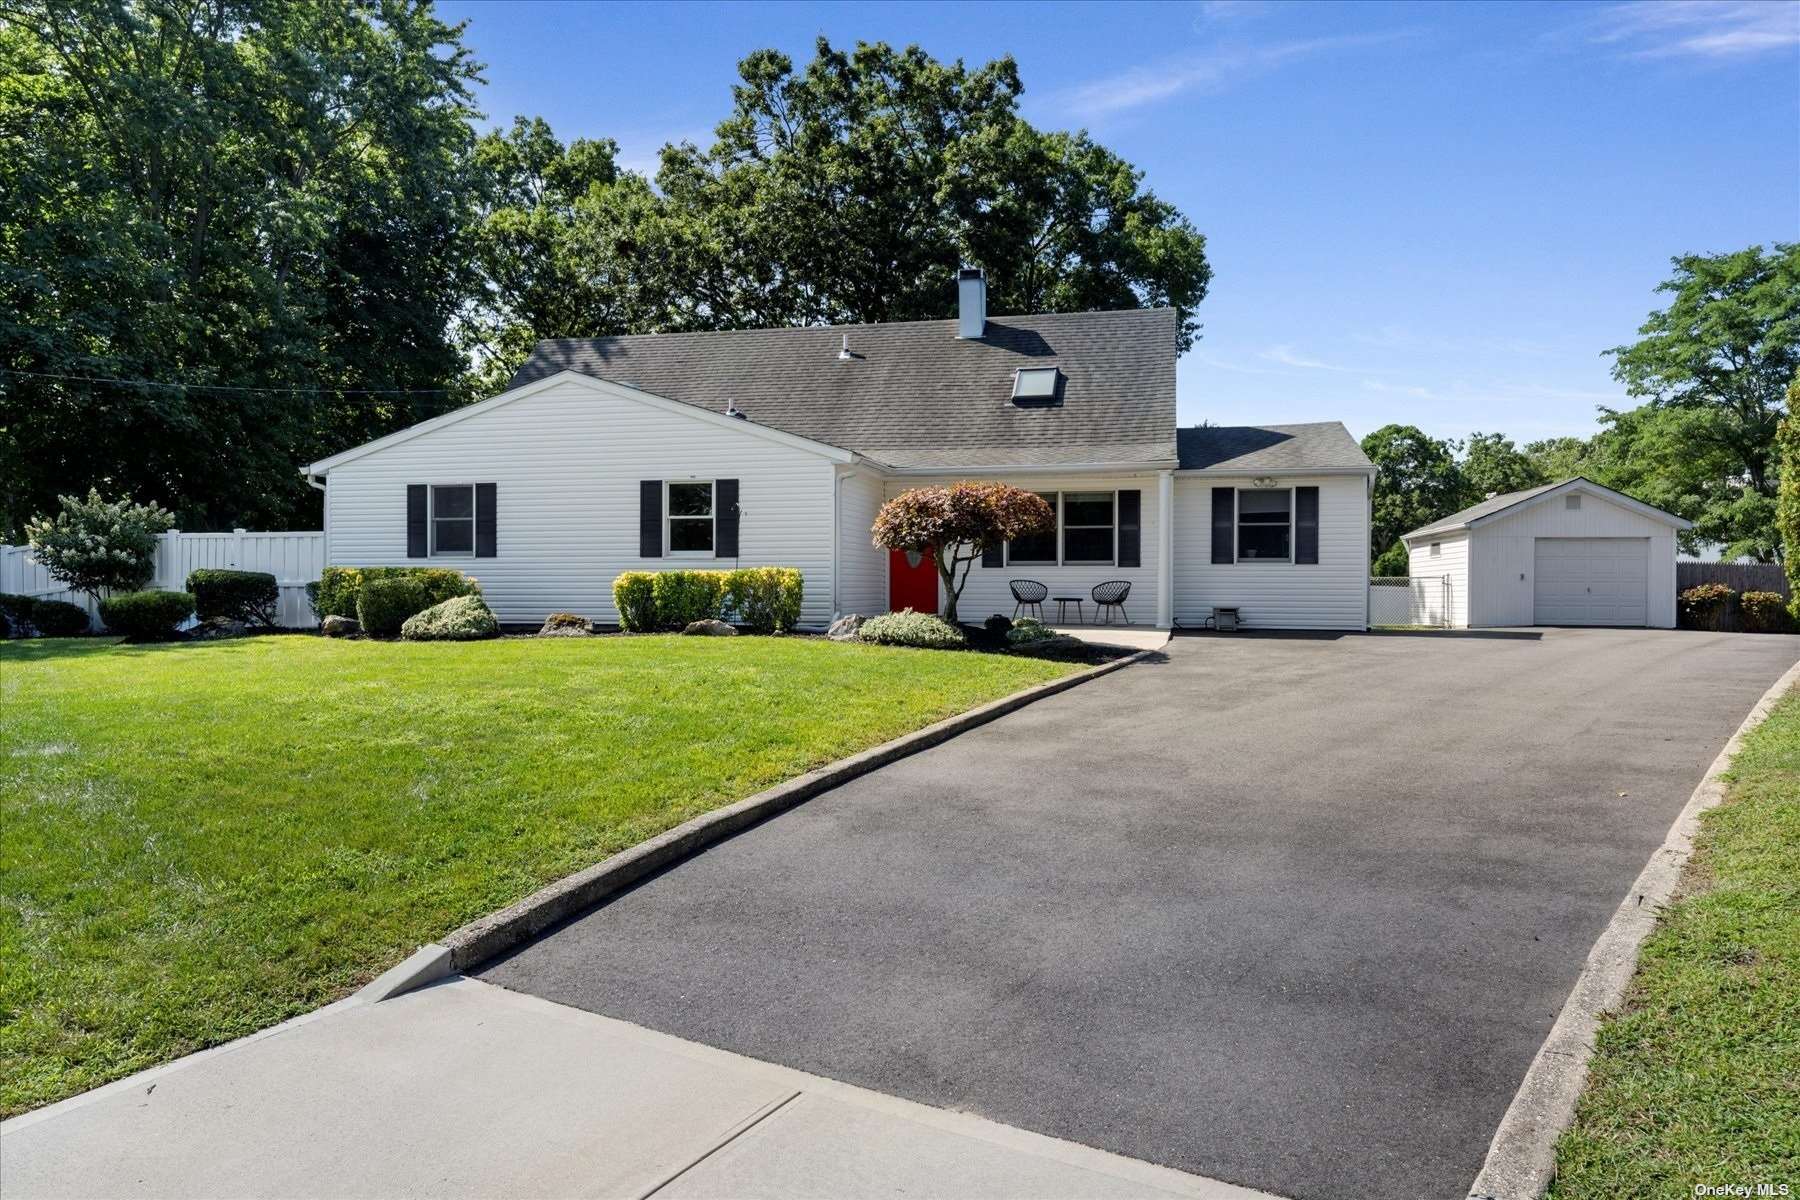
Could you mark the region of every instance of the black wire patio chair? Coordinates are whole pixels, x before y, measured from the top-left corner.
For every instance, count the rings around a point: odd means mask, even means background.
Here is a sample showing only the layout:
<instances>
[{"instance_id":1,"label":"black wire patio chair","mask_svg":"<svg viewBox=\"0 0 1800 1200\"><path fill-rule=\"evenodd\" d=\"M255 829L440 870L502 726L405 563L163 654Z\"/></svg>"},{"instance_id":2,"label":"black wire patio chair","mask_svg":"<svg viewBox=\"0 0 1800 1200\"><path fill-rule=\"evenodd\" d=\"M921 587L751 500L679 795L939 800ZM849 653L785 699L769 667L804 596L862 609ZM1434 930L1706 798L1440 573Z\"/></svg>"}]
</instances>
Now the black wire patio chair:
<instances>
[{"instance_id":1,"label":"black wire patio chair","mask_svg":"<svg viewBox=\"0 0 1800 1200\"><path fill-rule=\"evenodd\" d=\"M1033 609L1038 620L1043 620L1042 602L1048 597L1049 589L1045 584L1034 580L1022 579L1009 582L1010 590L1016 601L1013 617L1017 619L1022 609Z\"/></svg>"},{"instance_id":2,"label":"black wire patio chair","mask_svg":"<svg viewBox=\"0 0 1800 1200\"><path fill-rule=\"evenodd\" d=\"M1096 624L1107 624L1107 610L1114 608L1127 626L1131 623L1124 605L1130 593L1132 585L1130 581L1108 581L1095 586L1091 593L1092 600L1098 607Z\"/></svg>"}]
</instances>

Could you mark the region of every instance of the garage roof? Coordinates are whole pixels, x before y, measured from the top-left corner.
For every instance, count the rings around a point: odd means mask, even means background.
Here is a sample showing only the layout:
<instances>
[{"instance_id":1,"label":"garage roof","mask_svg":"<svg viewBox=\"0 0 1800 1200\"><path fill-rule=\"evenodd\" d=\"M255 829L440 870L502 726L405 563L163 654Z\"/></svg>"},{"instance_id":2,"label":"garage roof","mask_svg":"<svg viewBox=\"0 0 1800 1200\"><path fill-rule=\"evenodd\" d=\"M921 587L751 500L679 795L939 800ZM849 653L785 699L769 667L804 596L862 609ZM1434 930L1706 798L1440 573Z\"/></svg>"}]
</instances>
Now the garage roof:
<instances>
[{"instance_id":1,"label":"garage roof","mask_svg":"<svg viewBox=\"0 0 1800 1200\"><path fill-rule=\"evenodd\" d=\"M1402 535L1402 541L1469 528L1513 510L1570 490L1583 491L1650 518L1662 521L1678 529L1692 528L1692 522L1579 476L1556 483L1496 495L1425 526Z\"/></svg>"}]
</instances>

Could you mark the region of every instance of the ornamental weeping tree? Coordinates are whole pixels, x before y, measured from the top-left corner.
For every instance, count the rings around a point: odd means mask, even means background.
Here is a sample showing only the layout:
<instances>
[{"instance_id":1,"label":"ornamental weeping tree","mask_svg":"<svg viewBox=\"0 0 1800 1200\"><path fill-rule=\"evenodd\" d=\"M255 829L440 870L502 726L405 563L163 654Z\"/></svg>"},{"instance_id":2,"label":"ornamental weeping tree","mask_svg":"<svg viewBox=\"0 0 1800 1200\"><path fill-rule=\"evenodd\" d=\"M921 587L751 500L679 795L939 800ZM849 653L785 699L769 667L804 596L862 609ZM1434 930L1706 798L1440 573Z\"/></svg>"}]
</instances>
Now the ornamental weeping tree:
<instances>
[{"instance_id":1,"label":"ornamental weeping tree","mask_svg":"<svg viewBox=\"0 0 1800 1200\"><path fill-rule=\"evenodd\" d=\"M953 624L957 621L957 605L970 568L983 552L1013 539L1052 531L1055 521L1053 510L1040 495L1005 484L989 482L961 482L948 487L927 487L908 490L882 506L872 528L873 544L891 550L932 554L946 597L943 618Z\"/></svg>"}]
</instances>

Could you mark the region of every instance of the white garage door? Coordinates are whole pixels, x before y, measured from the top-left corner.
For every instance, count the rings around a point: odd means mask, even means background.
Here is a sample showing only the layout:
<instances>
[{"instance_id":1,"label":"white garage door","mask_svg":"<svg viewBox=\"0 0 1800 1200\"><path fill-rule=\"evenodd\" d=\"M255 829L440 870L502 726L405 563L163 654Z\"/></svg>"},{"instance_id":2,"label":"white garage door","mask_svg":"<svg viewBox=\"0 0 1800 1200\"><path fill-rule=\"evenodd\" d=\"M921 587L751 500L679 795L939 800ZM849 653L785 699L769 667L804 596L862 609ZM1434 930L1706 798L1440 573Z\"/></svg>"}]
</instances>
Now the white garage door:
<instances>
[{"instance_id":1,"label":"white garage door","mask_svg":"<svg viewBox=\"0 0 1800 1200\"><path fill-rule=\"evenodd\" d=\"M1537 624L1562 625L1646 626L1647 622L1649 539L1643 538L1539 538L1535 540L1534 617Z\"/></svg>"}]
</instances>

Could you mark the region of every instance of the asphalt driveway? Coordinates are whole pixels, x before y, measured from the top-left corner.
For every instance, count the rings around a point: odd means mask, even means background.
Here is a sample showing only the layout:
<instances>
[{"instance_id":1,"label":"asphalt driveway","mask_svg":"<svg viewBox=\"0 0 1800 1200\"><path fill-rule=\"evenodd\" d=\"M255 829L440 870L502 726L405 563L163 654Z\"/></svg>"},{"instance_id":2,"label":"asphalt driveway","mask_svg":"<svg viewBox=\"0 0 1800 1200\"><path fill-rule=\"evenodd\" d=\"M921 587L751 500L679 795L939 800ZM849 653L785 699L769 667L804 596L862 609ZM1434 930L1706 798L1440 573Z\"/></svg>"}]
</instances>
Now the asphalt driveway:
<instances>
[{"instance_id":1,"label":"asphalt driveway","mask_svg":"<svg viewBox=\"0 0 1800 1200\"><path fill-rule=\"evenodd\" d=\"M774 1062L1166 1165L1295 1197L1464 1196L1497 1124L1597 935L1717 752L1758 696L1800 655L1800 638L1655 631L1551 630L1465 635L1178 638L1164 662L1112 674L877 772L715 847L486 968L487 981Z\"/></svg>"}]
</instances>

